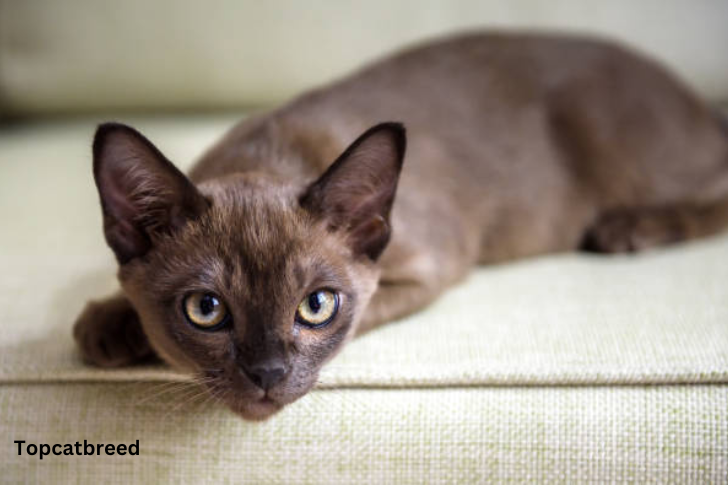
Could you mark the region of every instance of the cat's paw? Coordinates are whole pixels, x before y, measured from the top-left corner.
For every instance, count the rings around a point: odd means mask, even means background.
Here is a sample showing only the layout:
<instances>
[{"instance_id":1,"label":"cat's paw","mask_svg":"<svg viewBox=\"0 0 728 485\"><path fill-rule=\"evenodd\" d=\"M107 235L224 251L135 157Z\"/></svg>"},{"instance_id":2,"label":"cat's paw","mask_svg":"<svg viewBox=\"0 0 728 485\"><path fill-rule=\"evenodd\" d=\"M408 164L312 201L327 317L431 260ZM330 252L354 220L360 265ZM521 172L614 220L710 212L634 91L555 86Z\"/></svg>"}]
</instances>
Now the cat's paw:
<instances>
[{"instance_id":1,"label":"cat's paw","mask_svg":"<svg viewBox=\"0 0 728 485\"><path fill-rule=\"evenodd\" d=\"M653 210L644 210L642 211L621 211L609 213L599 219L586 233L582 245L582 249L587 251L605 253L629 253L674 243L684 239L679 218L667 211Z\"/></svg>"},{"instance_id":2,"label":"cat's paw","mask_svg":"<svg viewBox=\"0 0 728 485\"><path fill-rule=\"evenodd\" d=\"M102 367L118 367L130 365L148 360L153 356L153 352L143 331L136 312L126 299L122 297L115 297L110 299L98 302L89 302L76 321L73 331L74 337L86 362Z\"/></svg>"}]
</instances>

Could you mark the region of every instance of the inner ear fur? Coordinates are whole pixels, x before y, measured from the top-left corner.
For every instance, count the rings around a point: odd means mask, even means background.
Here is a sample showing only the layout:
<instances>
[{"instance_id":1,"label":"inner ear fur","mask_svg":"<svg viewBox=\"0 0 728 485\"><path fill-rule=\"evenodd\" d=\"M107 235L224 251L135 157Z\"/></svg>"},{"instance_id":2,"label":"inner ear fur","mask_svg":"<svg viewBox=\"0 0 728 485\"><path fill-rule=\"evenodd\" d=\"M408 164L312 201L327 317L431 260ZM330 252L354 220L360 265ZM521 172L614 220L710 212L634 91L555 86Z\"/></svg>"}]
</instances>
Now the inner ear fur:
<instances>
[{"instance_id":1,"label":"inner ear fur","mask_svg":"<svg viewBox=\"0 0 728 485\"><path fill-rule=\"evenodd\" d=\"M352 250L355 254L363 255L375 260L380 256L389 240L391 232L390 217L406 148L406 136L404 127L401 123L388 122L376 125L366 131L345 150L320 178L310 185L300 200L301 205L308 210L326 219L332 229L345 231Z\"/></svg>"},{"instance_id":2,"label":"inner ear fur","mask_svg":"<svg viewBox=\"0 0 728 485\"><path fill-rule=\"evenodd\" d=\"M107 242L121 264L146 254L153 245L155 238L161 234L170 233L205 210L208 203L191 182L147 139L137 131L126 125L115 123L106 123L98 126L93 145L93 164L94 178L100 197L103 215L104 231Z\"/></svg>"}]
</instances>

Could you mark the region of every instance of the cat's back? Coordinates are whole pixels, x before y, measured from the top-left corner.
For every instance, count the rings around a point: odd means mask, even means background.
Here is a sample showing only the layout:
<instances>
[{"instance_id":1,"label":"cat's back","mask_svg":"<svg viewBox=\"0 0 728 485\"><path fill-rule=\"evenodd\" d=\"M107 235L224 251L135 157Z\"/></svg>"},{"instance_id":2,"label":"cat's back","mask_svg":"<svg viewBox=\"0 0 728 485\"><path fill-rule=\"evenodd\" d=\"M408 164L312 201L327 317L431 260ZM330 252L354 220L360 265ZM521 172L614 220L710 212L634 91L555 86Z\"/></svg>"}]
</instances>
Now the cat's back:
<instances>
[{"instance_id":1,"label":"cat's back","mask_svg":"<svg viewBox=\"0 0 728 485\"><path fill-rule=\"evenodd\" d=\"M481 210L474 202L486 191L496 197L501 190L537 193L545 186L567 187L575 175L594 174L597 185L604 174L597 166L615 168L628 164L643 165L646 172L664 171L664 163L684 164L685 158L705 167L715 163L713 154L694 153L695 145L719 148L724 139L704 105L658 64L615 43L570 35L490 32L464 34L424 43L370 64L340 80L306 93L274 111L243 122L213 149L195 173L215 174L246 169L275 171L308 179L323 171L363 130L383 121L403 121L408 131L407 159L402 186L404 193L410 186L433 192L447 191L440 181L450 179L463 209ZM668 171L684 181L682 169ZM696 139L684 140L683 133L697 133ZM665 161L658 152L673 153L672 159ZM599 152L611 153L609 160L600 159Z\"/></svg>"},{"instance_id":2,"label":"cat's back","mask_svg":"<svg viewBox=\"0 0 728 485\"><path fill-rule=\"evenodd\" d=\"M415 46L368 65L343 79L305 94L279 111L285 117L338 117L349 122L367 124L385 119L399 119L408 123L410 128L466 128L465 124L521 115L517 108L542 102L550 95L584 79L601 79L615 87L639 88L644 80L657 90L675 84L664 71L641 56L611 41L557 34L467 33Z\"/></svg>"},{"instance_id":3,"label":"cat's back","mask_svg":"<svg viewBox=\"0 0 728 485\"><path fill-rule=\"evenodd\" d=\"M618 139L626 131L640 134L648 128L662 134L692 128L686 124L706 121L705 107L673 76L658 64L614 42L568 35L501 33L466 34L434 41L411 48L369 65L341 80L307 93L277 111L273 117L292 134L322 132L338 146L344 146L369 126L387 120L402 121L408 130L410 160L417 158L419 164L441 163L442 152L457 156L458 163L470 170L491 172L494 164L517 163L519 158L529 158L532 151L545 152L544 144L553 144L552 131L565 116L570 122L575 117L595 122L593 129Z\"/></svg>"},{"instance_id":4,"label":"cat's back","mask_svg":"<svg viewBox=\"0 0 728 485\"><path fill-rule=\"evenodd\" d=\"M260 153L305 152L303 162L314 165L313 172L320 172L354 139L368 127L386 120L403 122L408 130L409 161L417 157L419 165L441 164L443 151L449 154L456 148L457 161L468 169L489 168L481 161L508 163L503 153L514 155L540 149L553 113L561 115L564 109L590 111L579 116L598 118L603 131L616 131L608 124L637 115L656 118L687 118L702 107L673 77L658 65L612 42L558 34L528 34L491 32L465 34L432 41L415 46L370 64L342 79L308 92L272 112L241 123L223 142L226 152L236 145L255 145ZM577 95L578 107L569 99L573 94ZM263 159L254 161L256 165L265 164Z\"/></svg>"},{"instance_id":5,"label":"cat's back","mask_svg":"<svg viewBox=\"0 0 728 485\"><path fill-rule=\"evenodd\" d=\"M620 148L609 161L583 155L580 164L638 164L648 172L665 170L665 163L675 163L678 175L688 158L695 168L707 170L714 166L725 141L709 109L680 80L659 63L614 41L560 34L491 32L460 35L416 46L371 65L338 82L309 93L283 109L283 118L311 121L338 136L350 140L368 126L384 120L403 121L408 129L409 159L423 167L447 165L447 170L463 170L471 180L512 175L523 182L520 171L509 170L524 164L539 172L545 164L548 171L573 169L573 160L563 155L583 151L585 142L596 152L607 152L610 145ZM657 152L674 154L668 161Z\"/></svg>"}]
</instances>

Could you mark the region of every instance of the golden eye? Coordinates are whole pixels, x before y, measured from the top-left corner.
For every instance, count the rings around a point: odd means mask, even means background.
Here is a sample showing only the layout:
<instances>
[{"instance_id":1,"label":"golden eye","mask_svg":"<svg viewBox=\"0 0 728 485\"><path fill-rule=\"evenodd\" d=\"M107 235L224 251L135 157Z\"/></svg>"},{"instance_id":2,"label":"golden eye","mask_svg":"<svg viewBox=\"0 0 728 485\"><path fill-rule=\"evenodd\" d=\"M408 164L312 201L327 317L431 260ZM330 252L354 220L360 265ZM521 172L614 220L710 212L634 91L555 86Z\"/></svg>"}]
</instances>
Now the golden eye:
<instances>
[{"instance_id":1,"label":"golden eye","mask_svg":"<svg viewBox=\"0 0 728 485\"><path fill-rule=\"evenodd\" d=\"M329 323L337 313L339 304L339 299L337 294L329 290L320 289L313 292L303 299L297 308L296 317L296 321L304 325L312 327L320 327Z\"/></svg>"},{"instance_id":2,"label":"golden eye","mask_svg":"<svg viewBox=\"0 0 728 485\"><path fill-rule=\"evenodd\" d=\"M212 329L220 325L226 321L228 316L227 308L217 296L211 293L196 292L189 295L185 298L183 306L186 317L193 325L203 329Z\"/></svg>"}]
</instances>

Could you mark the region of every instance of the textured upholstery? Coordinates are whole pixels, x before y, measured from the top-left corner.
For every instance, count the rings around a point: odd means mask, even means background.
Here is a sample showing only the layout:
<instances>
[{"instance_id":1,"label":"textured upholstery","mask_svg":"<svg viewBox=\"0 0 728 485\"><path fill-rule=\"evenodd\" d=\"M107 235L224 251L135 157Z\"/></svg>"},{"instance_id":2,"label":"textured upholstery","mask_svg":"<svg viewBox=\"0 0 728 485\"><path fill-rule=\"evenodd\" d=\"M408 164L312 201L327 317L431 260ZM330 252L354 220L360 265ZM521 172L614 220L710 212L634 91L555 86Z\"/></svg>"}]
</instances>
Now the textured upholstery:
<instances>
[{"instance_id":1,"label":"textured upholstery","mask_svg":"<svg viewBox=\"0 0 728 485\"><path fill-rule=\"evenodd\" d=\"M728 466L728 429L725 416L728 405L728 386L511 387L462 387L448 386L420 389L395 388L375 389L352 388L313 392L276 418L261 424L245 423L218 406L195 397L190 390L178 392L182 399L194 402L178 408L163 398L149 398L161 389L150 384L118 383L77 384L52 383L7 386L0 395L0 423L4 437L0 444L2 480L11 483L229 483L335 484L424 483L440 484L501 482L556 483L725 483ZM17 450L10 440L19 437L33 443L62 443L85 439L93 443L131 443L139 439L140 456L98 456L62 457L14 456Z\"/></svg>"},{"instance_id":2,"label":"textured upholstery","mask_svg":"<svg viewBox=\"0 0 728 485\"><path fill-rule=\"evenodd\" d=\"M262 425L244 422L172 373L162 366L104 371L81 365L70 335L71 321L88 298L103 295L114 288L113 259L103 243L99 210L89 168L89 145L95 119L38 123L0 130L0 220L4 221L0 246L0 306L4 311L0 345L0 468L8 481L60 482L81 478L89 482L162 481L260 483L398 483L409 482L454 483L486 480L607 480L723 482L728 474L728 247L728 235L635 257L555 256L481 269L422 313L369 334L353 343L323 371L318 389ZM149 135L175 161L184 166L238 117L224 116L125 119ZM53 457L17 456L15 438L34 443L127 443L140 440L140 456Z\"/></svg>"}]
</instances>

